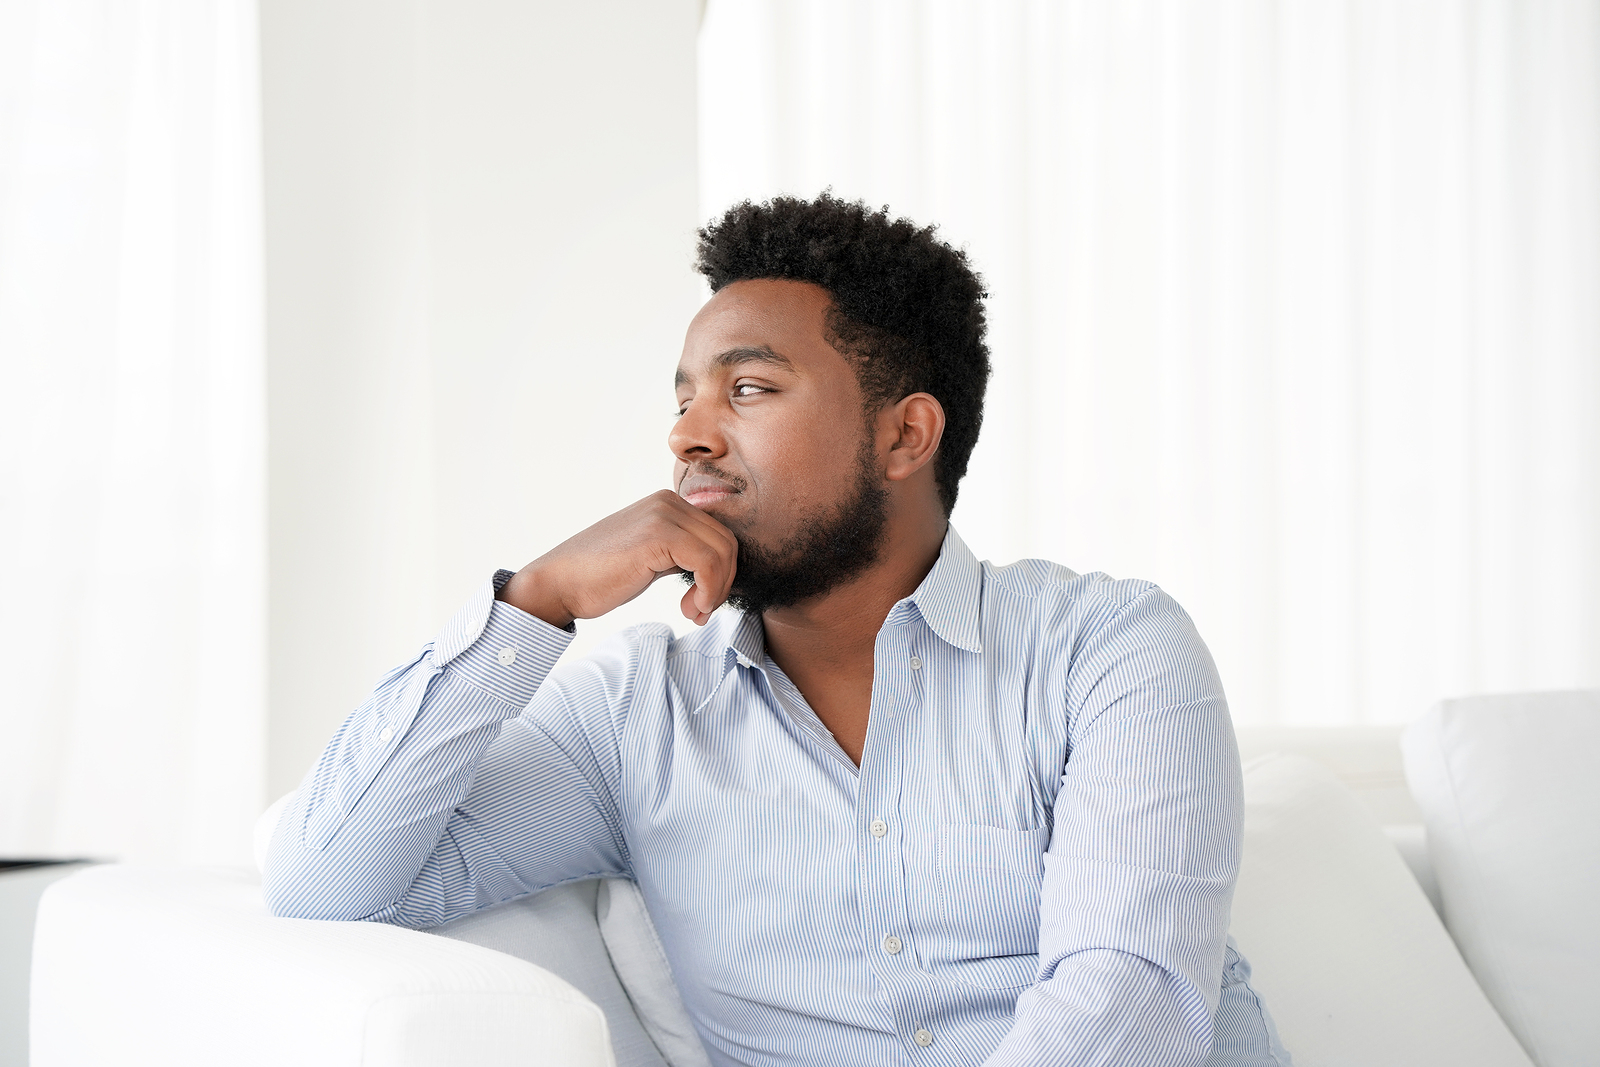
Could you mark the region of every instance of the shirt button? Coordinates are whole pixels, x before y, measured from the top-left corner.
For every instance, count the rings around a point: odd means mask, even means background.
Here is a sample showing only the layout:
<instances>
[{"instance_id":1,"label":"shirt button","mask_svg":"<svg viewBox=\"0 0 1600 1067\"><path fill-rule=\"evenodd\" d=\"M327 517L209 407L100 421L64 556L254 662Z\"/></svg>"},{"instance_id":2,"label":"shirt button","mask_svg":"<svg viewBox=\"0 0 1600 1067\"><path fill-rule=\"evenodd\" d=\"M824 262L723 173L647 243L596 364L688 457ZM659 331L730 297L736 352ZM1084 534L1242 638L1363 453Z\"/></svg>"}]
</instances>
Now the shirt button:
<instances>
[{"instance_id":1,"label":"shirt button","mask_svg":"<svg viewBox=\"0 0 1600 1067\"><path fill-rule=\"evenodd\" d=\"M885 938L883 942L883 947L886 952L891 955L897 955L902 949L902 943L898 937L891 935Z\"/></svg>"},{"instance_id":2,"label":"shirt button","mask_svg":"<svg viewBox=\"0 0 1600 1067\"><path fill-rule=\"evenodd\" d=\"M919 1028L914 1034L914 1039L919 1046L926 1047L930 1046L933 1041L933 1035L928 1030Z\"/></svg>"},{"instance_id":3,"label":"shirt button","mask_svg":"<svg viewBox=\"0 0 1600 1067\"><path fill-rule=\"evenodd\" d=\"M393 729L389 727L385 727L381 731L379 735L381 741L387 742L393 737Z\"/></svg>"},{"instance_id":4,"label":"shirt button","mask_svg":"<svg viewBox=\"0 0 1600 1067\"><path fill-rule=\"evenodd\" d=\"M872 835L876 838L880 838L884 837L887 831L887 825L882 819L874 819L869 828Z\"/></svg>"},{"instance_id":5,"label":"shirt button","mask_svg":"<svg viewBox=\"0 0 1600 1067\"><path fill-rule=\"evenodd\" d=\"M517 656L517 650L513 647L508 646L499 650L497 658L499 663L503 666L511 666L516 662Z\"/></svg>"},{"instance_id":6,"label":"shirt button","mask_svg":"<svg viewBox=\"0 0 1600 1067\"><path fill-rule=\"evenodd\" d=\"M922 665L920 659L915 656L911 656L909 663L911 670L920 670Z\"/></svg>"}]
</instances>

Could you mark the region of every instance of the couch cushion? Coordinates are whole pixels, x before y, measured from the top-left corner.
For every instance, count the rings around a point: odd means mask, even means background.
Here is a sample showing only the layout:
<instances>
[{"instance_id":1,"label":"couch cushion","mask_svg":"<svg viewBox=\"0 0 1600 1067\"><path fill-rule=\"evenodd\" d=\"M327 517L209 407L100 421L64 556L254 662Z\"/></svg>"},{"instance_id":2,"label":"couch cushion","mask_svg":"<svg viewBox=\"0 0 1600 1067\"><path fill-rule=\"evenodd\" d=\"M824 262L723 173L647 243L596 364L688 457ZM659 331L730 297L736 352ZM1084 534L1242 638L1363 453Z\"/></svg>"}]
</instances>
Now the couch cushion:
<instances>
[{"instance_id":1,"label":"couch cushion","mask_svg":"<svg viewBox=\"0 0 1600 1067\"><path fill-rule=\"evenodd\" d=\"M617 1067L684 1067L670 1056L665 1060L639 1018L611 963L597 917L598 882L591 880L563 885L472 913L428 932L502 952L534 964L565 980L593 1001L604 1012ZM257 820L254 831L254 848L257 870L263 868L277 819L295 794L291 792L279 798Z\"/></svg>"},{"instance_id":2,"label":"couch cushion","mask_svg":"<svg viewBox=\"0 0 1600 1067\"><path fill-rule=\"evenodd\" d=\"M614 1064L602 1011L560 977L504 954L379 923L314 921L272 917L265 905L256 876L217 869L107 865L88 868L53 884L42 898L35 930L30 1035L33 1067L79 1067L90 1064L159 1064L163 1066L438 1067L442 1064L532 1065L555 1063L603 1067Z\"/></svg>"},{"instance_id":3,"label":"couch cushion","mask_svg":"<svg viewBox=\"0 0 1600 1067\"><path fill-rule=\"evenodd\" d=\"M1242 866L1233 906L1232 932L1254 968L1253 986L1260 992L1297 1067L1403 1067L1435 1063L1463 1067L1529 1067L1529 1061L1477 985L1434 910L1373 817L1331 771L1302 756L1265 755L1245 765L1245 830Z\"/></svg>"},{"instance_id":4,"label":"couch cushion","mask_svg":"<svg viewBox=\"0 0 1600 1067\"><path fill-rule=\"evenodd\" d=\"M1307 757L1333 772L1383 827L1385 834L1396 847L1437 912L1441 906L1428 855L1421 813L1409 791L1400 746L1401 726L1297 727L1270 726L1236 727L1236 735L1242 762L1267 754L1295 754Z\"/></svg>"},{"instance_id":5,"label":"couch cushion","mask_svg":"<svg viewBox=\"0 0 1600 1067\"><path fill-rule=\"evenodd\" d=\"M1594 762L1600 747L1600 691L1477 697L1443 702L1406 731L1402 743L1410 786L1423 812L1446 923L1487 994L1540 1067L1575 1067L1600 1062L1600 1020L1594 964L1600 947L1600 777Z\"/></svg>"},{"instance_id":6,"label":"couch cushion","mask_svg":"<svg viewBox=\"0 0 1600 1067\"><path fill-rule=\"evenodd\" d=\"M600 883L596 909L601 934L618 977L640 1021L669 1067L709 1067L709 1060L676 987L665 953L635 882L613 878Z\"/></svg>"},{"instance_id":7,"label":"couch cushion","mask_svg":"<svg viewBox=\"0 0 1600 1067\"><path fill-rule=\"evenodd\" d=\"M1267 726L1237 727L1235 733L1242 761L1247 763L1266 754L1294 754L1304 756L1331 770L1382 826L1421 826L1422 816L1408 790L1400 746L1401 726L1390 726Z\"/></svg>"},{"instance_id":8,"label":"couch cushion","mask_svg":"<svg viewBox=\"0 0 1600 1067\"><path fill-rule=\"evenodd\" d=\"M627 994L619 982L599 930L596 911L598 881L588 880L545 890L538 894L519 898L467 915L429 932L486 947L526 960L564 979L600 1007L605 1014L618 1067L665 1067L662 1057L635 1014Z\"/></svg>"}]
</instances>

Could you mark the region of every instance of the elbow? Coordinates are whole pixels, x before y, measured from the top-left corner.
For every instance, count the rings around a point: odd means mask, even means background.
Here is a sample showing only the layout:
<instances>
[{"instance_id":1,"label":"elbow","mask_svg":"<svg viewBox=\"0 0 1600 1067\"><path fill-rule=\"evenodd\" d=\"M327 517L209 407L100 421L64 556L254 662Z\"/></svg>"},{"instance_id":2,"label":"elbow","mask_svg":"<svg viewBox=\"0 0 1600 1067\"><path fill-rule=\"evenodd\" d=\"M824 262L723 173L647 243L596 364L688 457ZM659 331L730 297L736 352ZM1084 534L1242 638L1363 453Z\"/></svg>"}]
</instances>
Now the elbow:
<instances>
[{"instance_id":1,"label":"elbow","mask_svg":"<svg viewBox=\"0 0 1600 1067\"><path fill-rule=\"evenodd\" d=\"M263 870L262 893L267 909L272 916L282 918L327 920L343 918L333 906L338 894L329 892L316 880L306 877L309 871L293 869L301 865L285 863L277 856L272 856Z\"/></svg>"},{"instance_id":2,"label":"elbow","mask_svg":"<svg viewBox=\"0 0 1600 1067\"><path fill-rule=\"evenodd\" d=\"M374 900L389 887L375 884L364 868L336 852L308 848L293 829L299 821L282 809L295 798L292 793L275 804L258 824L258 859L262 874L262 895L268 911L273 917L333 921L367 920L394 901Z\"/></svg>"},{"instance_id":3,"label":"elbow","mask_svg":"<svg viewBox=\"0 0 1600 1067\"><path fill-rule=\"evenodd\" d=\"M384 907L374 907L353 888L312 882L295 878L263 878L262 889L267 910L273 917L327 921L362 921L376 918Z\"/></svg>"},{"instance_id":4,"label":"elbow","mask_svg":"<svg viewBox=\"0 0 1600 1067\"><path fill-rule=\"evenodd\" d=\"M347 873L293 846L276 842L263 868L262 895L268 911L273 917L330 921L355 921L372 918L383 906L371 900L374 886L354 883Z\"/></svg>"}]
</instances>

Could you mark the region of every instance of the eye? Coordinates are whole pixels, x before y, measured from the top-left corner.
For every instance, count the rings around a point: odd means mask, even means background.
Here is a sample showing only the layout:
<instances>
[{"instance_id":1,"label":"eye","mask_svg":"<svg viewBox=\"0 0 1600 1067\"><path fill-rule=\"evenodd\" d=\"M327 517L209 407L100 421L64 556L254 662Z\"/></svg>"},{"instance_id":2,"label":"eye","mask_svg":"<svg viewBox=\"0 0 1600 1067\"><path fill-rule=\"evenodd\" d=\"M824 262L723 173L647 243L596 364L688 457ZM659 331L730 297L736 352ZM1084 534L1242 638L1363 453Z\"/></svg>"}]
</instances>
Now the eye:
<instances>
[{"instance_id":1,"label":"eye","mask_svg":"<svg viewBox=\"0 0 1600 1067\"><path fill-rule=\"evenodd\" d=\"M733 389L733 395L736 397L746 397L772 391L766 387L754 383L744 382L740 382L735 385Z\"/></svg>"}]
</instances>

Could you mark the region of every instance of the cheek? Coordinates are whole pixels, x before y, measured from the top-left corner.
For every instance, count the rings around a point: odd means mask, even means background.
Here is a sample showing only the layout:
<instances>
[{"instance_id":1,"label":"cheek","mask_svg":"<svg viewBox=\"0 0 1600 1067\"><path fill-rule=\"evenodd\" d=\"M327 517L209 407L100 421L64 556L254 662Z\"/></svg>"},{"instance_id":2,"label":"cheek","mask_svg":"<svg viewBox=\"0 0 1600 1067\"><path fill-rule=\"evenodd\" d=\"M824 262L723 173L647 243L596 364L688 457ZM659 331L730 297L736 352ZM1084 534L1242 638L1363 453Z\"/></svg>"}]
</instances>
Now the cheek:
<instances>
[{"instance_id":1,"label":"cheek","mask_svg":"<svg viewBox=\"0 0 1600 1067\"><path fill-rule=\"evenodd\" d=\"M833 421L821 407L807 407L794 412L790 417L767 426L757 439L746 442L747 449L759 453L762 465L775 473L796 476L830 465L834 439L839 435L829 432Z\"/></svg>"},{"instance_id":2,"label":"cheek","mask_svg":"<svg viewBox=\"0 0 1600 1067\"><path fill-rule=\"evenodd\" d=\"M786 502L789 510L804 513L837 499L842 486L853 481L859 439L852 425L842 424L836 411L820 407L762 437L759 447L760 456L746 453L750 467L760 467L769 497Z\"/></svg>"}]
</instances>

